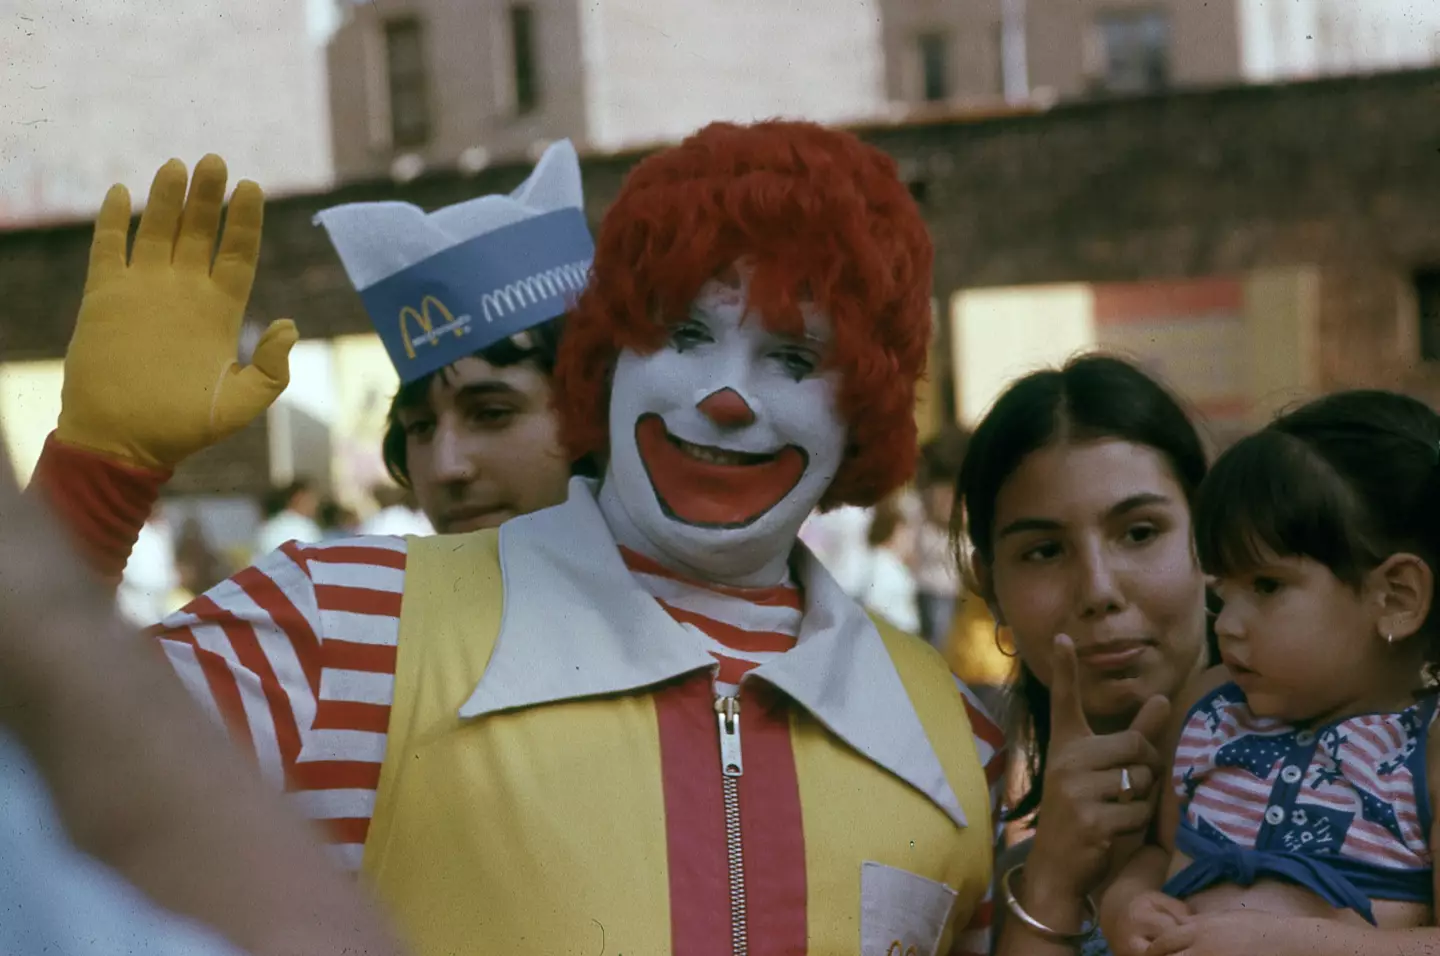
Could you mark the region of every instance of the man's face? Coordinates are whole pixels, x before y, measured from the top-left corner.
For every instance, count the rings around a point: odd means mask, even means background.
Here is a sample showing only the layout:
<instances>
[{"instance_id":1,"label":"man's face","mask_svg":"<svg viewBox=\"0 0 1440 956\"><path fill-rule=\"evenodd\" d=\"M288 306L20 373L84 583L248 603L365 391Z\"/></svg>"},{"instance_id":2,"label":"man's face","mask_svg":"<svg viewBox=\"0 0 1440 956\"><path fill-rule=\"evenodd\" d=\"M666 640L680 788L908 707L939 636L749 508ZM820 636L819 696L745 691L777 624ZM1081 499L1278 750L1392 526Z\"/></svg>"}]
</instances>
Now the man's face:
<instances>
[{"instance_id":1,"label":"man's face","mask_svg":"<svg viewBox=\"0 0 1440 956\"><path fill-rule=\"evenodd\" d=\"M571 468L558 439L557 423L550 407L550 381L529 361L500 368L474 355L454 363L432 378L425 401L398 413L406 434L406 461L413 490L420 505L438 533L454 533L496 526L512 517L564 502Z\"/></svg>"},{"instance_id":2,"label":"man's face","mask_svg":"<svg viewBox=\"0 0 1440 956\"><path fill-rule=\"evenodd\" d=\"M789 552L801 524L822 498L844 458L848 431L836 408L838 373L822 369L831 336L830 321L817 311L807 312L805 336L793 337L768 329L762 316L747 311L748 277L742 271L703 286L687 316L674 324L667 344L651 354L622 351L615 370L610 406L611 462L609 479L631 520L654 546L691 569L724 577L752 557L757 564Z\"/></svg>"}]
</instances>

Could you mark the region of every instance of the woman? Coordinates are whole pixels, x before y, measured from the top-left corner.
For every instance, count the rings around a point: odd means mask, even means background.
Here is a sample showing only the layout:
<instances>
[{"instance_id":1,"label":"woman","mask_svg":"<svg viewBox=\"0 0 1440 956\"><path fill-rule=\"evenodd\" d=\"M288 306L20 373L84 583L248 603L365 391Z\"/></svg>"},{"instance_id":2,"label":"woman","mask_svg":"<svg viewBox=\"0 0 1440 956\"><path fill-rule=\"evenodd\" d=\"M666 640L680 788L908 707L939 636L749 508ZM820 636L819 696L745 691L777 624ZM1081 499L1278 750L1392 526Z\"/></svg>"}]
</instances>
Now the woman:
<instances>
[{"instance_id":1,"label":"woman","mask_svg":"<svg viewBox=\"0 0 1440 956\"><path fill-rule=\"evenodd\" d=\"M1175 398L1136 368L1118 359L1094 355L1024 377L1009 387L974 432L957 484L956 535L963 521L973 549L969 568L976 593L984 597L999 624L1010 629L1020 660L1011 741L1029 751L1030 788L1011 813L1016 819L1038 811L1035 838L1002 855L996 869L1002 925L996 952L1030 956L1105 951L1094 901L1141 841L1148 823L1170 696L1208 662L1205 583L1192 544L1190 505L1207 465L1200 437Z\"/></svg>"}]
</instances>

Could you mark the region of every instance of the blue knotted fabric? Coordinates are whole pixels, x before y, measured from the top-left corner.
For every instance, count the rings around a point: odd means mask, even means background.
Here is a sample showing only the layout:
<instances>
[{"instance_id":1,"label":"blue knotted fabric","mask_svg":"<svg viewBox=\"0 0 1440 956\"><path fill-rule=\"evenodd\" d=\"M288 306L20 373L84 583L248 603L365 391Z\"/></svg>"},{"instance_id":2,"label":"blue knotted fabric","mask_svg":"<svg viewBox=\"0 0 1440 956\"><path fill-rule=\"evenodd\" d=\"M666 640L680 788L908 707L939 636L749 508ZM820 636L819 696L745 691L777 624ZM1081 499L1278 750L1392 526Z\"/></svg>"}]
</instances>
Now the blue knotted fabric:
<instances>
[{"instance_id":1,"label":"blue knotted fabric","mask_svg":"<svg viewBox=\"0 0 1440 956\"><path fill-rule=\"evenodd\" d=\"M1372 924L1376 923L1369 897L1358 889L1352 881L1317 856L1284 851L1251 849L1233 843L1211 840L1183 824L1176 832L1176 850L1194 861L1164 884L1163 892L1178 899L1185 899L1213 886L1226 883L1248 886L1263 878L1283 880L1309 889L1335 908L1354 910Z\"/></svg>"}]
</instances>

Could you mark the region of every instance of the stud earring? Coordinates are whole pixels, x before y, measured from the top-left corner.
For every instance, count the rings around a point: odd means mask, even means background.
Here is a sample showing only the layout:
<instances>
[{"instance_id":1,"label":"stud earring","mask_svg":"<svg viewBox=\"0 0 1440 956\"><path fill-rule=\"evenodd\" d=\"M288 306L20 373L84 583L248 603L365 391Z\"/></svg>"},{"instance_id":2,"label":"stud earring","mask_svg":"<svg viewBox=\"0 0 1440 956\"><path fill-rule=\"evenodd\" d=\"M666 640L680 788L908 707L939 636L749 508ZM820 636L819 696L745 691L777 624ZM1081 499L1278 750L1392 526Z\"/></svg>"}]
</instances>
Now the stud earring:
<instances>
[{"instance_id":1,"label":"stud earring","mask_svg":"<svg viewBox=\"0 0 1440 956\"><path fill-rule=\"evenodd\" d=\"M1393 645L1394 639L1393 633L1387 633L1385 636L1385 640L1388 645Z\"/></svg>"}]
</instances>

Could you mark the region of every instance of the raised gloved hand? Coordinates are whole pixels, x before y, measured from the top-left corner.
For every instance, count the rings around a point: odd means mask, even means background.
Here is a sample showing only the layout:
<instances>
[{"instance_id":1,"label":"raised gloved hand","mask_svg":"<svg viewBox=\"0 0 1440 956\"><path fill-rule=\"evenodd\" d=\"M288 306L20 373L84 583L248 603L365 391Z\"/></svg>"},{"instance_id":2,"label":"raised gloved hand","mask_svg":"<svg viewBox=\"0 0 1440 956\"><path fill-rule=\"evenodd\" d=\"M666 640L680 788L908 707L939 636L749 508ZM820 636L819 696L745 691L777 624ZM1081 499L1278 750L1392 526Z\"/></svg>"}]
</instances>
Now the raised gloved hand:
<instances>
[{"instance_id":1,"label":"raised gloved hand","mask_svg":"<svg viewBox=\"0 0 1440 956\"><path fill-rule=\"evenodd\" d=\"M57 439L145 468L165 470L242 428L267 409L289 383L288 355L299 335L291 320L277 320L266 329L247 367L237 362L238 340L260 250L264 197L256 183L242 180L234 191L218 253L214 253L228 174L223 159L209 154L198 163L186 198L187 172L183 163L172 159L156 173L127 264L126 250L131 214L128 190L117 184L107 194L97 220L81 309L66 357Z\"/></svg>"}]
</instances>

